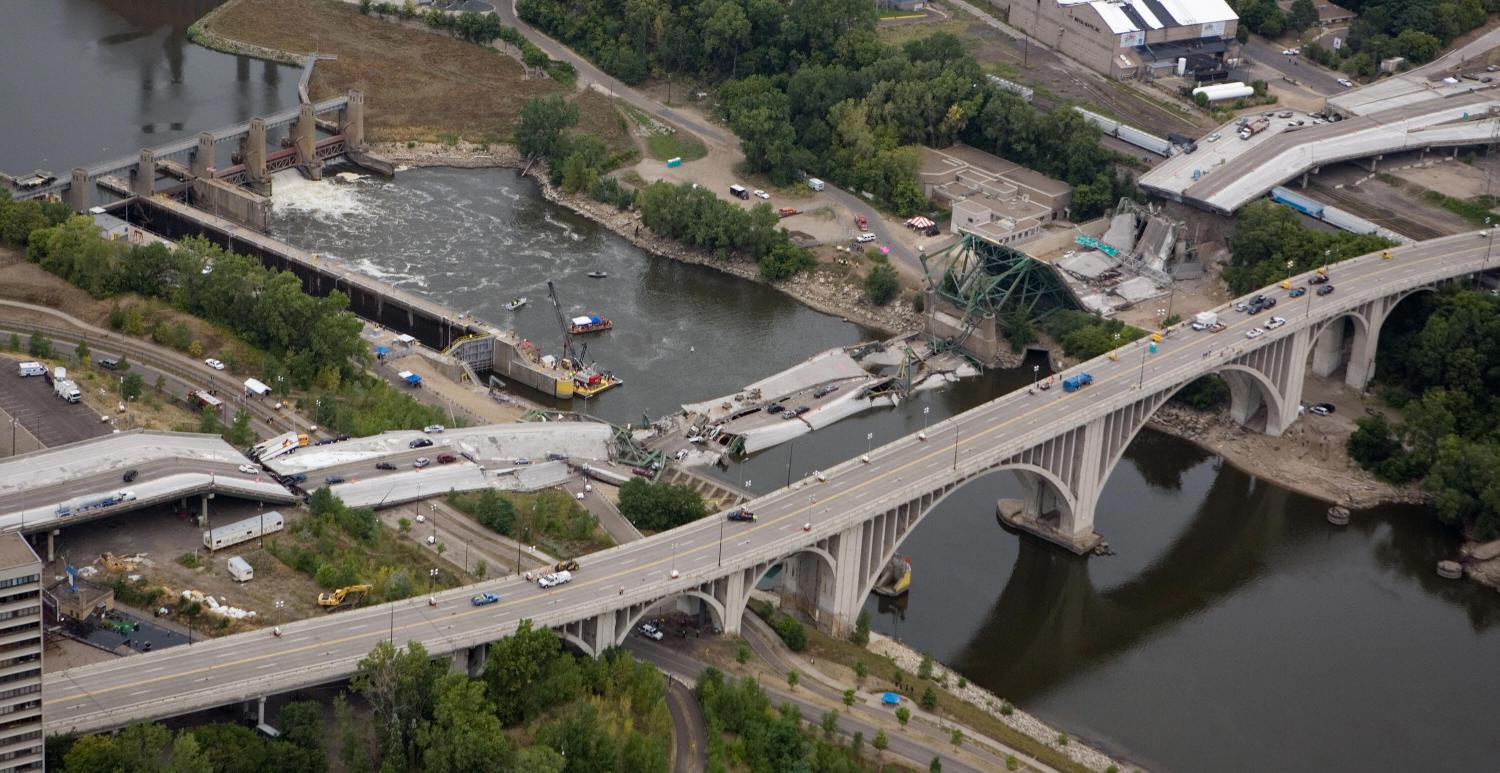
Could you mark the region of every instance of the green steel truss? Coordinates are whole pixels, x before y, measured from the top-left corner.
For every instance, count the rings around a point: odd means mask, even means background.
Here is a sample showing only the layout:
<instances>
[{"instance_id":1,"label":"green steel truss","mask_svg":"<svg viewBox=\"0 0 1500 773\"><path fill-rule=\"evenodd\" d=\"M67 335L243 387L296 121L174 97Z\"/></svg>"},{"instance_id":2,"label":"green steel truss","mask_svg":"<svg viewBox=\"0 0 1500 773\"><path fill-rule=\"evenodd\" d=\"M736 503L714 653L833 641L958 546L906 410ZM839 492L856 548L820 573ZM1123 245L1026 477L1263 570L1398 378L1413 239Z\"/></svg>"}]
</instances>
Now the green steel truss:
<instances>
[{"instance_id":1,"label":"green steel truss","mask_svg":"<svg viewBox=\"0 0 1500 773\"><path fill-rule=\"evenodd\" d=\"M966 328L970 328L986 315L1019 310L1036 319L1060 308L1078 308L1073 295L1052 268L1017 250L966 233L962 242L948 251L948 259L940 277L935 281L924 257L923 263L929 285L939 296L961 310Z\"/></svg>"}]
</instances>

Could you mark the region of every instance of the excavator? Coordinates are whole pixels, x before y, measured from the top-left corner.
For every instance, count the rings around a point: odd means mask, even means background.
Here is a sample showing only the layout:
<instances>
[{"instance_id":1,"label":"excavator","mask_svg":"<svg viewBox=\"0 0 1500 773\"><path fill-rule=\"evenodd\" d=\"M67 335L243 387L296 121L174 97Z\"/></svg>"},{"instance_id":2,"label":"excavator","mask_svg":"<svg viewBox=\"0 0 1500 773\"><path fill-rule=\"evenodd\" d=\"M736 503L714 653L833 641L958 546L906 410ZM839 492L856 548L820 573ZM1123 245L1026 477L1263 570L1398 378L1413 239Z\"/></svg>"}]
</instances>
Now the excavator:
<instances>
[{"instance_id":1,"label":"excavator","mask_svg":"<svg viewBox=\"0 0 1500 773\"><path fill-rule=\"evenodd\" d=\"M373 586L368 584L359 584L339 588L333 591L320 593L317 601L320 606L327 607L329 612L355 605L368 593L373 590Z\"/></svg>"}]
</instances>

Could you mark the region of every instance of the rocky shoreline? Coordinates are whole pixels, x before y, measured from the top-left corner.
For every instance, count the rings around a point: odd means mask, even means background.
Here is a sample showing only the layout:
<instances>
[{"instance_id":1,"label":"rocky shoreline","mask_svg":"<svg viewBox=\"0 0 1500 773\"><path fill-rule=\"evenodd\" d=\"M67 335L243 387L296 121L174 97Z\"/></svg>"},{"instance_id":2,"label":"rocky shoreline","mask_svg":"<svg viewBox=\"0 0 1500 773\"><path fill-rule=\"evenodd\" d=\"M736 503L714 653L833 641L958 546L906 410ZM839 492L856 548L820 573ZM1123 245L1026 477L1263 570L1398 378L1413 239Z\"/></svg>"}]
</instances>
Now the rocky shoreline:
<instances>
[{"instance_id":1,"label":"rocky shoreline","mask_svg":"<svg viewBox=\"0 0 1500 773\"><path fill-rule=\"evenodd\" d=\"M876 307L863 300L861 288L821 271L799 275L785 282L772 283L761 277L758 266L752 262L719 259L708 251L691 248L641 227L639 213L620 210L580 194L569 194L551 185L544 162L527 163L510 145L477 145L461 142L450 145L427 143L389 143L373 145L371 151L400 165L411 167L498 168L520 169L535 182L546 199L604 227L641 249L657 256L708 267L777 289L811 308L876 330L885 338L921 329L921 316L906 300L896 300L884 307Z\"/></svg>"},{"instance_id":2,"label":"rocky shoreline","mask_svg":"<svg viewBox=\"0 0 1500 773\"><path fill-rule=\"evenodd\" d=\"M940 663L933 661L933 679L944 683L951 678L956 681L945 686L948 692L982 710L1013 729L1059 752L1080 765L1095 771L1120 770L1125 768L1120 762L1099 751L1071 738L1061 744L1064 733L1012 705L1009 715L1001 709L1010 704L987 690L967 681L960 687L956 682L957 672ZM870 652L888 657L906 673L917 674L923 656L909 647L888 637L872 632L869 644ZM1131 766L1139 773L1143 768Z\"/></svg>"}]
</instances>

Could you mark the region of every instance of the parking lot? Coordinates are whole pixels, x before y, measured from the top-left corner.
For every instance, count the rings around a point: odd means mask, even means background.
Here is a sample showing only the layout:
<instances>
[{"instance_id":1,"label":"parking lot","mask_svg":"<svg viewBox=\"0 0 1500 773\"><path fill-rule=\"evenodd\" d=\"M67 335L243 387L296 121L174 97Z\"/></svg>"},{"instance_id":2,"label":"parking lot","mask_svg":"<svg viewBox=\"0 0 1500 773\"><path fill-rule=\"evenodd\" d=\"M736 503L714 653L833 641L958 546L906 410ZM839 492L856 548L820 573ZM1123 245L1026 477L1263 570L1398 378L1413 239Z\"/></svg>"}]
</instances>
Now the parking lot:
<instances>
[{"instance_id":1,"label":"parking lot","mask_svg":"<svg viewBox=\"0 0 1500 773\"><path fill-rule=\"evenodd\" d=\"M69 404L57 397L43 377L19 377L18 364L24 360L11 357L0 357L0 409L12 416L44 446L53 447L104 435L112 431L109 424L101 422L99 416L83 403Z\"/></svg>"}]
</instances>

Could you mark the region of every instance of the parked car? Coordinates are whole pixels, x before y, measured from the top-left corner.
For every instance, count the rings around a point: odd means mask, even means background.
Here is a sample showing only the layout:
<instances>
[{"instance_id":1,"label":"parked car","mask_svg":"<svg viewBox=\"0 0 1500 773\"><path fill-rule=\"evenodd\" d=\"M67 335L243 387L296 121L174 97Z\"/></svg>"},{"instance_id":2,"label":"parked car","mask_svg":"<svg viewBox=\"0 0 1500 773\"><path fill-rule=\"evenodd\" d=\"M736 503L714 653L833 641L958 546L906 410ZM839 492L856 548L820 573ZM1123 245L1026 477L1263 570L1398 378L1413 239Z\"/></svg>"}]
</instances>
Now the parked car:
<instances>
[{"instance_id":1,"label":"parked car","mask_svg":"<svg viewBox=\"0 0 1500 773\"><path fill-rule=\"evenodd\" d=\"M290 484L298 484L306 482L307 478L306 474L300 473L294 473L296 474L289 475L284 478L284 482Z\"/></svg>"},{"instance_id":2,"label":"parked car","mask_svg":"<svg viewBox=\"0 0 1500 773\"><path fill-rule=\"evenodd\" d=\"M1218 131L1210 134L1207 138L1207 142L1215 142L1220 139L1222 135Z\"/></svg>"},{"instance_id":3,"label":"parked car","mask_svg":"<svg viewBox=\"0 0 1500 773\"><path fill-rule=\"evenodd\" d=\"M437 462L440 464L449 464L457 461L457 457L451 454L445 454L440 454L437 458Z\"/></svg>"},{"instance_id":4,"label":"parked car","mask_svg":"<svg viewBox=\"0 0 1500 773\"><path fill-rule=\"evenodd\" d=\"M495 603L500 599L495 594L487 592L473 596L470 603L474 606L483 606Z\"/></svg>"},{"instance_id":5,"label":"parked car","mask_svg":"<svg viewBox=\"0 0 1500 773\"><path fill-rule=\"evenodd\" d=\"M754 196L760 199L765 200L770 200L770 195L766 192L764 190L756 189L753 193Z\"/></svg>"},{"instance_id":6,"label":"parked car","mask_svg":"<svg viewBox=\"0 0 1500 773\"><path fill-rule=\"evenodd\" d=\"M409 444L409 448L413 449L432 446L434 442L430 439L426 438L419 438L412 440Z\"/></svg>"},{"instance_id":7,"label":"parked car","mask_svg":"<svg viewBox=\"0 0 1500 773\"><path fill-rule=\"evenodd\" d=\"M766 407L766 412L769 414L775 414L783 412L785 410L785 406L780 403L772 403Z\"/></svg>"},{"instance_id":8,"label":"parked car","mask_svg":"<svg viewBox=\"0 0 1500 773\"><path fill-rule=\"evenodd\" d=\"M1344 78L1340 78L1336 80L1340 85L1346 88L1351 88L1354 86L1353 82L1348 79Z\"/></svg>"},{"instance_id":9,"label":"parked car","mask_svg":"<svg viewBox=\"0 0 1500 773\"><path fill-rule=\"evenodd\" d=\"M395 470L397 469L395 465L391 463L387 462L380 462L375 465L376 469L381 470Z\"/></svg>"},{"instance_id":10,"label":"parked car","mask_svg":"<svg viewBox=\"0 0 1500 773\"><path fill-rule=\"evenodd\" d=\"M813 393L813 397L816 399L820 399L838 390L838 385L834 384L827 384L817 388Z\"/></svg>"},{"instance_id":11,"label":"parked car","mask_svg":"<svg viewBox=\"0 0 1500 773\"><path fill-rule=\"evenodd\" d=\"M1254 327L1246 332L1246 337L1250 339L1258 338L1264 334L1264 330L1259 327Z\"/></svg>"},{"instance_id":12,"label":"parked car","mask_svg":"<svg viewBox=\"0 0 1500 773\"><path fill-rule=\"evenodd\" d=\"M1322 416L1327 416L1333 413L1333 406L1326 404L1317 404L1309 408L1311 413Z\"/></svg>"},{"instance_id":13,"label":"parked car","mask_svg":"<svg viewBox=\"0 0 1500 773\"><path fill-rule=\"evenodd\" d=\"M426 457L418 457L413 463L413 467L417 469L425 468L431 464L431 460Z\"/></svg>"},{"instance_id":14,"label":"parked car","mask_svg":"<svg viewBox=\"0 0 1500 773\"><path fill-rule=\"evenodd\" d=\"M661 641L664 637L663 632L652 624L649 623L641 625L638 629L639 634L655 641Z\"/></svg>"},{"instance_id":15,"label":"parked car","mask_svg":"<svg viewBox=\"0 0 1500 773\"><path fill-rule=\"evenodd\" d=\"M873 242L877 237L871 232L866 231L859 234L855 239L855 243L864 243Z\"/></svg>"},{"instance_id":16,"label":"parked car","mask_svg":"<svg viewBox=\"0 0 1500 773\"><path fill-rule=\"evenodd\" d=\"M1241 301L1236 303L1232 306L1236 311L1243 312L1248 311L1250 305L1245 302Z\"/></svg>"},{"instance_id":17,"label":"parked car","mask_svg":"<svg viewBox=\"0 0 1500 773\"><path fill-rule=\"evenodd\" d=\"M208 358L203 361L207 366L217 371L221 371L225 369L224 363L217 359L213 358Z\"/></svg>"},{"instance_id":18,"label":"parked car","mask_svg":"<svg viewBox=\"0 0 1500 773\"><path fill-rule=\"evenodd\" d=\"M924 236L931 237L935 237L940 235L941 231L939 227L935 225L927 227L923 232Z\"/></svg>"},{"instance_id":19,"label":"parked car","mask_svg":"<svg viewBox=\"0 0 1500 773\"><path fill-rule=\"evenodd\" d=\"M430 434L443 433L445 429L444 425L435 424L429 425L423 428L423 432Z\"/></svg>"},{"instance_id":20,"label":"parked car","mask_svg":"<svg viewBox=\"0 0 1500 773\"><path fill-rule=\"evenodd\" d=\"M743 508L738 508L727 513L727 520L735 522L754 522L756 518L755 514L747 509Z\"/></svg>"},{"instance_id":21,"label":"parked car","mask_svg":"<svg viewBox=\"0 0 1500 773\"><path fill-rule=\"evenodd\" d=\"M1315 292L1319 296L1324 296L1334 292L1334 285L1323 285Z\"/></svg>"},{"instance_id":22,"label":"parked car","mask_svg":"<svg viewBox=\"0 0 1500 773\"><path fill-rule=\"evenodd\" d=\"M1272 316L1265 327L1269 330L1277 329L1285 325L1287 321L1286 319L1278 316Z\"/></svg>"}]
</instances>

